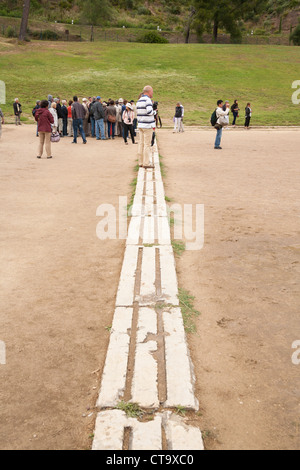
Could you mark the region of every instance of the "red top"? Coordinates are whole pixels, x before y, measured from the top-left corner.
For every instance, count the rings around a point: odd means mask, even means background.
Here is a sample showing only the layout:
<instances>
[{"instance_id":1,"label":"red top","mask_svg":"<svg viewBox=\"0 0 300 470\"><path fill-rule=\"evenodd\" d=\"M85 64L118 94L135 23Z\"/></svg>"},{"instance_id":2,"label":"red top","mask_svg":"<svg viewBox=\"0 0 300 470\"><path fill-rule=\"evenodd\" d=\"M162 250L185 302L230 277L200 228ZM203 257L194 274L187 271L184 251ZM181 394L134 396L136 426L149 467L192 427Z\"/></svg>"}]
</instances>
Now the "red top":
<instances>
[{"instance_id":1,"label":"red top","mask_svg":"<svg viewBox=\"0 0 300 470\"><path fill-rule=\"evenodd\" d=\"M70 106L66 109L68 109L68 118L72 118L72 107Z\"/></svg>"},{"instance_id":2,"label":"red top","mask_svg":"<svg viewBox=\"0 0 300 470\"><path fill-rule=\"evenodd\" d=\"M47 108L41 108L36 111L35 115L35 119L38 123L38 131L41 132L47 132L51 133L52 130L50 125L54 123L54 119L52 115Z\"/></svg>"}]
</instances>

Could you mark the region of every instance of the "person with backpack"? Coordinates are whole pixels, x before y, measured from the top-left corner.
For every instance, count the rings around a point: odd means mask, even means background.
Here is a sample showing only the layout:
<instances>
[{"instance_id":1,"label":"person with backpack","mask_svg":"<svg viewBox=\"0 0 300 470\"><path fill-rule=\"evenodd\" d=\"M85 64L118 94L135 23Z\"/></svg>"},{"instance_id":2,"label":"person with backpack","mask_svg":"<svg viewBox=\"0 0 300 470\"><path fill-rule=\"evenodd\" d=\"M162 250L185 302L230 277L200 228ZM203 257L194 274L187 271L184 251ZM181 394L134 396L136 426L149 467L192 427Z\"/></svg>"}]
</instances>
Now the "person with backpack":
<instances>
[{"instance_id":1,"label":"person with backpack","mask_svg":"<svg viewBox=\"0 0 300 470\"><path fill-rule=\"evenodd\" d=\"M223 107L223 100L218 100L217 103L217 108L214 112L211 118L211 122L212 126L214 126L217 131L214 148L221 151L222 147L220 145L221 143L223 128L224 127L228 125L228 120L229 110L230 106L228 102L226 105L226 109L224 112Z\"/></svg>"},{"instance_id":2,"label":"person with backpack","mask_svg":"<svg viewBox=\"0 0 300 470\"><path fill-rule=\"evenodd\" d=\"M174 123L174 129L173 133L177 133L180 132L181 123L182 115L182 108L180 104L181 103L177 103L175 110Z\"/></svg>"},{"instance_id":3,"label":"person with backpack","mask_svg":"<svg viewBox=\"0 0 300 470\"><path fill-rule=\"evenodd\" d=\"M108 127L108 139L115 139L115 132L117 121L117 111L114 100L111 100L108 105L106 109L106 116Z\"/></svg>"},{"instance_id":4,"label":"person with backpack","mask_svg":"<svg viewBox=\"0 0 300 470\"><path fill-rule=\"evenodd\" d=\"M239 107L238 102L239 101L235 100L233 105L231 107L231 111L233 115L234 119L233 120L232 126L235 127L236 123L236 120L239 116Z\"/></svg>"},{"instance_id":5,"label":"person with backpack","mask_svg":"<svg viewBox=\"0 0 300 470\"><path fill-rule=\"evenodd\" d=\"M251 103L247 103L247 105L245 109L245 129L249 130L250 122L252 115Z\"/></svg>"}]
</instances>

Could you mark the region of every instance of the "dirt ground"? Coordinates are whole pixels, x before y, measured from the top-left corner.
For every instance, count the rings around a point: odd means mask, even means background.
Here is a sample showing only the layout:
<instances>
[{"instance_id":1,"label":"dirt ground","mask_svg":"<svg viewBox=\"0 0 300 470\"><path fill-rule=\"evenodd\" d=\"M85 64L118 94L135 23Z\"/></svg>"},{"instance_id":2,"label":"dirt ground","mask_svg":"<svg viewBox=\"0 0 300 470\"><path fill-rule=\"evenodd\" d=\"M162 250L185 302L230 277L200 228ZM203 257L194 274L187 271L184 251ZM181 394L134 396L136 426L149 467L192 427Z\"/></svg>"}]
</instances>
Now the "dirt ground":
<instances>
[{"instance_id":1,"label":"dirt ground","mask_svg":"<svg viewBox=\"0 0 300 470\"><path fill-rule=\"evenodd\" d=\"M197 381L197 394L200 404L200 422L207 449L300 449L300 367L292 364L292 343L300 338L299 313L299 145L300 131L264 130L231 130L224 132L221 151L213 150L214 131L190 131L175 135L166 131L159 132L159 149L166 167L165 191L175 204L205 204L205 242L202 251L186 251L177 261L179 285L195 296L195 307L202 313L196 320L197 334L188 335Z\"/></svg>"},{"instance_id":2,"label":"dirt ground","mask_svg":"<svg viewBox=\"0 0 300 470\"><path fill-rule=\"evenodd\" d=\"M224 133L222 152L212 150L214 132L192 130L178 136L163 130L159 132L159 149L166 167L165 194L178 204L205 204L205 244L200 252L185 252L177 261L179 284L195 296L195 307L202 312L197 321L197 334L188 335L197 381L197 397L200 403L200 422L207 449L296 449L300 447L299 367L292 364L292 342L300 340L299 309L299 131L229 131ZM32 126L5 126L0 146L1 249L0 254L1 279L0 340L6 343L7 363L0 366L0 449L90 449L95 416L95 406L109 339L107 328L111 325L124 250L124 241L101 241L96 237L97 207L104 203L118 204L119 196L130 195L137 150L130 145L126 148L121 140L72 145L68 138L53 147L54 160L36 160L37 140Z\"/></svg>"},{"instance_id":3,"label":"dirt ground","mask_svg":"<svg viewBox=\"0 0 300 470\"><path fill-rule=\"evenodd\" d=\"M99 369L103 369L110 334L105 328L111 326L125 246L125 241L100 241L96 235L96 228L101 219L95 216L98 206L104 203L118 206L119 196L132 195L130 184L134 176L135 154L131 142L127 148L121 139L101 143L90 139L87 145L71 145L71 139L67 138L53 145L53 160L36 160L37 140L34 126L5 126L0 146L0 201L1 249L0 253L1 281L0 340L6 343L7 365L0 365L0 449L90 449L95 417L94 409L100 385Z\"/></svg>"}]
</instances>

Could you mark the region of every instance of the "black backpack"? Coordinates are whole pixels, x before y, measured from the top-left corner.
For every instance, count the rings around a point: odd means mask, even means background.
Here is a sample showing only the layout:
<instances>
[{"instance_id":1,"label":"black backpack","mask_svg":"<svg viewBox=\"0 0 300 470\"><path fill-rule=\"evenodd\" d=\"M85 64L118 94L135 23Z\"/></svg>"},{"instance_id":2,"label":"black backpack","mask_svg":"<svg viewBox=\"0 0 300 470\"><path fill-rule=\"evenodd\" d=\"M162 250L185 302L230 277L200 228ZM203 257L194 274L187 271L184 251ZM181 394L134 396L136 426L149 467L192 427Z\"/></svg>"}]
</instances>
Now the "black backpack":
<instances>
[{"instance_id":1,"label":"black backpack","mask_svg":"<svg viewBox=\"0 0 300 470\"><path fill-rule=\"evenodd\" d=\"M215 110L212 115L211 118L211 124L214 128L217 123L218 118L217 117L216 110Z\"/></svg>"}]
</instances>

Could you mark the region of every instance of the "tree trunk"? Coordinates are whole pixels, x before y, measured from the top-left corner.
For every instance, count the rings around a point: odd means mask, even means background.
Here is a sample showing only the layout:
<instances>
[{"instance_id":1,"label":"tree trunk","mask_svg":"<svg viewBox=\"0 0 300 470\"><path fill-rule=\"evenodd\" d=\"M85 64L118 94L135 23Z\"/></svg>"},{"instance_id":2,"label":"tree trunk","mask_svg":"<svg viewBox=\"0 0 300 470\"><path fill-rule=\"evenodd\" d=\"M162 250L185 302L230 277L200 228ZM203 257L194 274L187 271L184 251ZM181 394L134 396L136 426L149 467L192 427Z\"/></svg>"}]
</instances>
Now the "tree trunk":
<instances>
[{"instance_id":1,"label":"tree trunk","mask_svg":"<svg viewBox=\"0 0 300 470\"><path fill-rule=\"evenodd\" d=\"M188 23L186 28L185 37L185 43L187 44L189 43L190 31L194 15L196 14L196 11L194 7L193 7L189 16Z\"/></svg>"},{"instance_id":2,"label":"tree trunk","mask_svg":"<svg viewBox=\"0 0 300 470\"><path fill-rule=\"evenodd\" d=\"M24 41L26 37L28 24L29 15L30 7L30 0L22 0L24 1L23 6L23 12L20 30L19 37L19 39L20 41Z\"/></svg>"},{"instance_id":3,"label":"tree trunk","mask_svg":"<svg viewBox=\"0 0 300 470\"><path fill-rule=\"evenodd\" d=\"M94 27L92 24L91 29L91 35L90 42L94 42Z\"/></svg>"},{"instance_id":4,"label":"tree trunk","mask_svg":"<svg viewBox=\"0 0 300 470\"><path fill-rule=\"evenodd\" d=\"M219 17L217 12L214 18L214 22L213 35L213 42L216 43L218 42L218 37L219 21Z\"/></svg>"}]
</instances>

